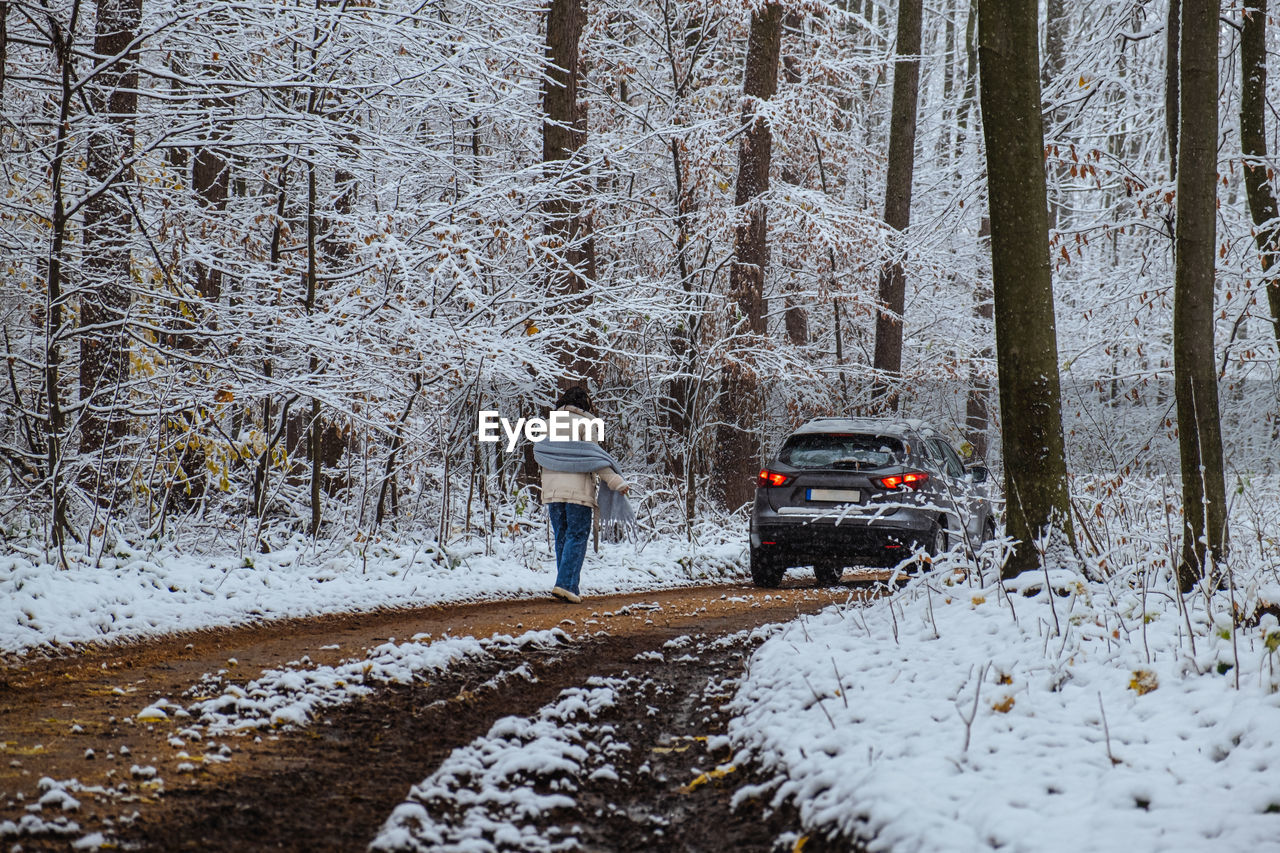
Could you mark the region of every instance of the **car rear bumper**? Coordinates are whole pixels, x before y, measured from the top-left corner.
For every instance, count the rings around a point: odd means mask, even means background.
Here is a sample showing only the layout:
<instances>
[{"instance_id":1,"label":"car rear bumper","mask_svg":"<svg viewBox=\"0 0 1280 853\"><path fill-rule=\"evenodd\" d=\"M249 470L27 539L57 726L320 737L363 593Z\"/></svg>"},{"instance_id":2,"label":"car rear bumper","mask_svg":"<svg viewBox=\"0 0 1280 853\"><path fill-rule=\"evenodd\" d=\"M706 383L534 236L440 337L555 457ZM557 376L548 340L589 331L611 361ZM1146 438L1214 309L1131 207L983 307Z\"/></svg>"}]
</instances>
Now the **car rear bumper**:
<instances>
[{"instance_id":1,"label":"car rear bumper","mask_svg":"<svg viewBox=\"0 0 1280 853\"><path fill-rule=\"evenodd\" d=\"M752 518L751 547L766 557L773 551L781 559L795 565L842 559L855 563L882 565L894 565L909 556L914 548L923 548L929 544L935 520L932 515L921 511L900 510L889 516L849 516L839 519L829 517L817 518L758 511Z\"/></svg>"}]
</instances>

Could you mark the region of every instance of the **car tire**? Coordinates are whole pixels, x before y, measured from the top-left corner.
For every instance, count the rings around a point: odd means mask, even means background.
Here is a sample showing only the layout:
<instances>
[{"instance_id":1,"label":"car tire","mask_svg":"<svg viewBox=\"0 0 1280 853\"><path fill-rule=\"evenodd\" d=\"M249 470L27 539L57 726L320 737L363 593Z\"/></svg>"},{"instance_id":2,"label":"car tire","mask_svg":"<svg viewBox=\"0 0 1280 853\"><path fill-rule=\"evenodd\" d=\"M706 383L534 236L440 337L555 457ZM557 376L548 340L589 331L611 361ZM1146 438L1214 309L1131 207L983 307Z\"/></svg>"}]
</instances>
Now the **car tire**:
<instances>
[{"instance_id":1,"label":"car tire","mask_svg":"<svg viewBox=\"0 0 1280 853\"><path fill-rule=\"evenodd\" d=\"M750 550L750 568L753 580L757 587L766 588L777 588L780 584L786 569L775 556L771 554L766 556L755 549Z\"/></svg>"},{"instance_id":2,"label":"car tire","mask_svg":"<svg viewBox=\"0 0 1280 853\"><path fill-rule=\"evenodd\" d=\"M816 581L819 586L833 586L838 585L842 578L843 574L843 566L832 563L817 563L814 567Z\"/></svg>"},{"instance_id":3,"label":"car tire","mask_svg":"<svg viewBox=\"0 0 1280 853\"><path fill-rule=\"evenodd\" d=\"M945 527L940 523L935 521L931 526L928 533L924 550L924 559L920 560L923 567L929 567L935 558L948 550L948 535Z\"/></svg>"}]
</instances>

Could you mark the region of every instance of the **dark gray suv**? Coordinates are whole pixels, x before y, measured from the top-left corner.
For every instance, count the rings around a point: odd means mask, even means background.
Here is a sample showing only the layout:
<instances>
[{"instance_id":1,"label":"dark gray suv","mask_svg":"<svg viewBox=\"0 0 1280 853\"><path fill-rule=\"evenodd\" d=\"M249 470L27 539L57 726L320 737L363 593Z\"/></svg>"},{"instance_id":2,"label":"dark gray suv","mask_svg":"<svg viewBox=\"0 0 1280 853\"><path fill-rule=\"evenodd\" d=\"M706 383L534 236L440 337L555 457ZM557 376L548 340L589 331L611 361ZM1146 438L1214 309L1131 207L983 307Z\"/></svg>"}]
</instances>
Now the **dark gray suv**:
<instances>
[{"instance_id":1,"label":"dark gray suv","mask_svg":"<svg viewBox=\"0 0 1280 853\"><path fill-rule=\"evenodd\" d=\"M788 567L813 565L819 584L837 583L846 565L896 566L920 549L929 557L966 542L974 549L995 536L996 525L990 498L988 469L978 464L967 468L945 438L923 421L886 418L821 418L806 423L785 440L776 458L759 474L750 528L750 560L753 579L759 587L777 587Z\"/></svg>"}]
</instances>

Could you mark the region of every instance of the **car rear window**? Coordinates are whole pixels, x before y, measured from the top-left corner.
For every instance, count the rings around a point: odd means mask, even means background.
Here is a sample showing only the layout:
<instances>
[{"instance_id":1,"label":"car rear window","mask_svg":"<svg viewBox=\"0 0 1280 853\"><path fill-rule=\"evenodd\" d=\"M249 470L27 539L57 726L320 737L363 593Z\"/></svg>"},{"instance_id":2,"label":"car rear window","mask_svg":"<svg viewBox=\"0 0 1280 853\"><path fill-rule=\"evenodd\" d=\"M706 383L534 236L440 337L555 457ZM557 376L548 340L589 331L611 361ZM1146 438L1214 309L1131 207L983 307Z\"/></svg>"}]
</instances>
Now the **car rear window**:
<instances>
[{"instance_id":1,"label":"car rear window","mask_svg":"<svg viewBox=\"0 0 1280 853\"><path fill-rule=\"evenodd\" d=\"M879 467L894 463L903 451L903 445L899 440L889 437L861 434L805 434L790 437L781 450L779 458L782 463L799 468L819 468L842 467L858 468Z\"/></svg>"}]
</instances>

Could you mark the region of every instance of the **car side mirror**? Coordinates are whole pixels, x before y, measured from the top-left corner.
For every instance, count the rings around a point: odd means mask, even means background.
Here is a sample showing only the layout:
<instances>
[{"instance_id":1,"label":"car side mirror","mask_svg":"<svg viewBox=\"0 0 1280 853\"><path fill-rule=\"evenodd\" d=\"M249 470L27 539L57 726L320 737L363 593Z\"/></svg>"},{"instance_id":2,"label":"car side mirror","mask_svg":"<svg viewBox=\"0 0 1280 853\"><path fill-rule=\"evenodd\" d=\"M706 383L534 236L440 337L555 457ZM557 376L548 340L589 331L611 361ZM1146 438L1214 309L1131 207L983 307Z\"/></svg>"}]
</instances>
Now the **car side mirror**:
<instances>
[{"instance_id":1,"label":"car side mirror","mask_svg":"<svg viewBox=\"0 0 1280 853\"><path fill-rule=\"evenodd\" d=\"M969 468L968 472L973 483L978 484L984 483L989 479L990 473L989 469L982 465L976 465Z\"/></svg>"}]
</instances>

